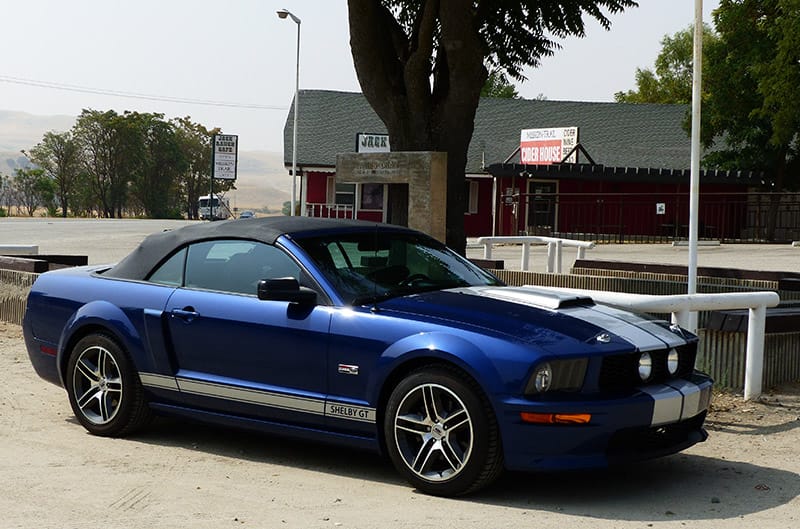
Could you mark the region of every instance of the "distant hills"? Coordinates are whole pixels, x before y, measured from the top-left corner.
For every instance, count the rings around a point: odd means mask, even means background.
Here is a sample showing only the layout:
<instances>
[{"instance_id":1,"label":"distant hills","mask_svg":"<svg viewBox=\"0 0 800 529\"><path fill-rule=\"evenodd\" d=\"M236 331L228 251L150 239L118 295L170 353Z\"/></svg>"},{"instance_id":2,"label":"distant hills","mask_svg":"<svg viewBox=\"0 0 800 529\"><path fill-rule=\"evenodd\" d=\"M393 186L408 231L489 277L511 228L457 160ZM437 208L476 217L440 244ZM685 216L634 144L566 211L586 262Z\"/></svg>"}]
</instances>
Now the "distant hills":
<instances>
[{"instance_id":1,"label":"distant hills","mask_svg":"<svg viewBox=\"0 0 800 529\"><path fill-rule=\"evenodd\" d=\"M262 151L240 151L236 189L226 194L230 199L231 206L240 209L281 211L282 203L290 199L291 185L291 178L284 167L281 153ZM45 132L51 131L62 132L71 129L76 119L74 116L40 116L21 112L0 110L0 174L12 175L16 168L25 167L27 160L20 151L30 149L41 140Z\"/></svg>"}]
</instances>

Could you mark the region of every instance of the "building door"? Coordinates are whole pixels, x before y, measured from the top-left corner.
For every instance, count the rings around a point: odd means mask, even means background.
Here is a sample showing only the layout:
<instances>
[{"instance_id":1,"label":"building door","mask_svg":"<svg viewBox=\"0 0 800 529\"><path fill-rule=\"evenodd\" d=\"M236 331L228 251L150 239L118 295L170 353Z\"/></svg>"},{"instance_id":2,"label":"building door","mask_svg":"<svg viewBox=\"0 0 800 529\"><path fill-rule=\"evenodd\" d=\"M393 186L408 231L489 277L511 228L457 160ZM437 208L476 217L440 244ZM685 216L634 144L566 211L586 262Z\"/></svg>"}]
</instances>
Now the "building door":
<instances>
[{"instance_id":1,"label":"building door","mask_svg":"<svg viewBox=\"0 0 800 529\"><path fill-rule=\"evenodd\" d=\"M548 235L557 230L556 221L557 197L557 182L553 181L540 181L530 180L528 184L527 207L527 232L532 235Z\"/></svg>"}]
</instances>

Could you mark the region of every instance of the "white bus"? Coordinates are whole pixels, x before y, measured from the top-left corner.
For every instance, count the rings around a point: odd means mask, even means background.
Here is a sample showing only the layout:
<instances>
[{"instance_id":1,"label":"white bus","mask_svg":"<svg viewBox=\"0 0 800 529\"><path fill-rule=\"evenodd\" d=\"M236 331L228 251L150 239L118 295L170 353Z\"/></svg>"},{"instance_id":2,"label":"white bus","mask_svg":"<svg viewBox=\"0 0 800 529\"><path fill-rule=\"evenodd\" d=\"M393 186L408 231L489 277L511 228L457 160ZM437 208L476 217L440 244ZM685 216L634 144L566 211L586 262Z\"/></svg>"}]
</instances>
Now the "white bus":
<instances>
[{"instance_id":1,"label":"white bus","mask_svg":"<svg viewBox=\"0 0 800 529\"><path fill-rule=\"evenodd\" d=\"M198 204L198 214L201 220L222 220L229 218L230 214L229 199L216 195L213 196L213 200L211 200L212 195L204 195L199 197ZM211 217L211 211L213 207L213 219Z\"/></svg>"}]
</instances>

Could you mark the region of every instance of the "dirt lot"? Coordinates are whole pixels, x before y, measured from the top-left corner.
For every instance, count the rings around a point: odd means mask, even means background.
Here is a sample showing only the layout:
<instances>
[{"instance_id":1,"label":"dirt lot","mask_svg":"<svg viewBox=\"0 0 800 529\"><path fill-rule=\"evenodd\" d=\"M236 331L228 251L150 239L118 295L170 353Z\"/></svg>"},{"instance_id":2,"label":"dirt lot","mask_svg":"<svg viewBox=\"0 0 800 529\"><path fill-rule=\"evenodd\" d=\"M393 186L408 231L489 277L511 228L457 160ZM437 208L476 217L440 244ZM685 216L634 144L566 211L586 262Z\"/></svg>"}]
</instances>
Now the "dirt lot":
<instances>
[{"instance_id":1,"label":"dirt lot","mask_svg":"<svg viewBox=\"0 0 800 529\"><path fill-rule=\"evenodd\" d=\"M607 528L686 527L783 529L800 525L800 386L786 387L756 403L745 403L733 395L717 395L708 425L710 440L678 455L633 467L600 472L559 474L506 474L494 487L466 499L450 500L420 495L399 479L387 461L371 455L329 447L160 419L148 431L127 440L91 437L74 420L64 391L39 379L31 369L18 326L0 323L0 526L5 529L140 528L415 528L514 527Z\"/></svg>"}]
</instances>

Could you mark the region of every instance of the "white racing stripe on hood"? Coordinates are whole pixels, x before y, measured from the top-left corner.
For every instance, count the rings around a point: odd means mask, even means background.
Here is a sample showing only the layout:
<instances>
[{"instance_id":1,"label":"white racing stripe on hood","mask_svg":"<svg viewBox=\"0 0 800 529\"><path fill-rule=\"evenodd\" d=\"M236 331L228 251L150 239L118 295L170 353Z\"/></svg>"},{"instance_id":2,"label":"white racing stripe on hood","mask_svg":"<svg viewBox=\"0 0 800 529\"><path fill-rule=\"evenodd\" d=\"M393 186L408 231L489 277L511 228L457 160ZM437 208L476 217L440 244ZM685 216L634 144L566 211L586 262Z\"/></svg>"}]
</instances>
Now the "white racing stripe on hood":
<instances>
[{"instance_id":1,"label":"white racing stripe on hood","mask_svg":"<svg viewBox=\"0 0 800 529\"><path fill-rule=\"evenodd\" d=\"M668 344L673 346L685 343L681 338L633 313L598 306L588 297L542 290L528 287L504 287L502 288L471 288L474 294L502 301L556 311L567 316L582 320L618 336L643 351L662 349Z\"/></svg>"},{"instance_id":2,"label":"white racing stripe on hood","mask_svg":"<svg viewBox=\"0 0 800 529\"><path fill-rule=\"evenodd\" d=\"M654 320L647 320L634 313L606 305L596 305L595 310L600 311L623 320L633 322L665 342L671 347L677 347L686 344L687 340L680 335L673 332L663 326Z\"/></svg>"},{"instance_id":3,"label":"white racing stripe on hood","mask_svg":"<svg viewBox=\"0 0 800 529\"><path fill-rule=\"evenodd\" d=\"M600 310L595 307L575 307L558 311L566 315L583 320L602 328L607 331L616 335L629 342L641 351L646 351L662 349L666 346L665 342L643 328L640 323L647 320L641 319L636 323L619 319Z\"/></svg>"}]
</instances>

